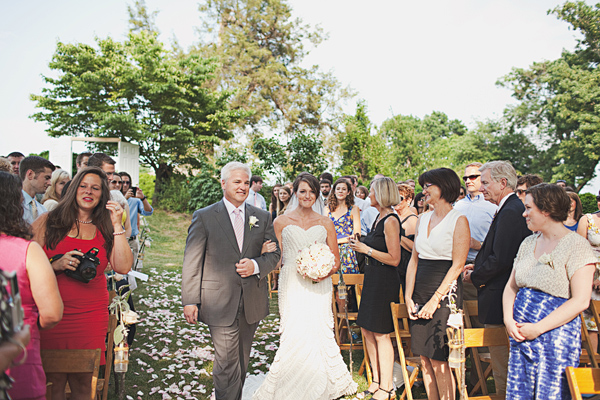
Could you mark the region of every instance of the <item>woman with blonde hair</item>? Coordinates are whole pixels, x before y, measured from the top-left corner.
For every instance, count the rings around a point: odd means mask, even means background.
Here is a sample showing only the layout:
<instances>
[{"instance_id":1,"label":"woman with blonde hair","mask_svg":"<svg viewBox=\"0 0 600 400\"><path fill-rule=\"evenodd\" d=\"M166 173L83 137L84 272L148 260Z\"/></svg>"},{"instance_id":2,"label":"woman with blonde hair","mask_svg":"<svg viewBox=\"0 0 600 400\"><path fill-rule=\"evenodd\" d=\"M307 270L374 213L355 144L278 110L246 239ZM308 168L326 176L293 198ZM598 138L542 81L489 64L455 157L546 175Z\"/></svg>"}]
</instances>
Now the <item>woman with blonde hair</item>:
<instances>
[{"instance_id":1,"label":"woman with blonde hair","mask_svg":"<svg viewBox=\"0 0 600 400\"><path fill-rule=\"evenodd\" d=\"M361 328L371 362L373 377L373 382L364 394L372 394L372 399L380 400L396 398L393 389L393 375L394 353L390 335L394 330L390 306L390 302L398 302L400 283L397 269L401 256L400 238L401 222L392 207L399 203L400 197L395 182L390 178L385 177L376 179L372 183L369 197L372 206L376 208L379 212L371 230L362 242L352 238L350 244L350 248L355 251L366 255L363 291L358 315L357 323Z\"/></svg>"},{"instance_id":2,"label":"woman with blonde hair","mask_svg":"<svg viewBox=\"0 0 600 400\"><path fill-rule=\"evenodd\" d=\"M47 189L42 199L42 203L47 210L50 211L54 209L58 204L61 198L62 192L65 185L71 178L69 174L66 170L61 169L57 169L53 171L51 178L51 184Z\"/></svg>"}]
</instances>

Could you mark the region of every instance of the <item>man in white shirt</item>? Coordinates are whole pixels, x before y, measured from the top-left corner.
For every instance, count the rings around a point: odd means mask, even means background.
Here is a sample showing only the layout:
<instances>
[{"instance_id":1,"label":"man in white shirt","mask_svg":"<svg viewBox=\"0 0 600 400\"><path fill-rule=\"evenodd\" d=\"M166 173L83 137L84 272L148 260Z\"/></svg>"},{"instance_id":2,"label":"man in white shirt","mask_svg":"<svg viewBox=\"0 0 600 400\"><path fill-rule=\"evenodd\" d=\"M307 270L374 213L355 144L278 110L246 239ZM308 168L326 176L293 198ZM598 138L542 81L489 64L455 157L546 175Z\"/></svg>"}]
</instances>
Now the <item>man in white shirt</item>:
<instances>
[{"instance_id":1,"label":"man in white shirt","mask_svg":"<svg viewBox=\"0 0 600 400\"><path fill-rule=\"evenodd\" d=\"M263 196L258 192L262 189L263 181L261 177L257 175L253 175L251 178L250 188L248 196L246 200L246 203L266 211L267 209L266 202Z\"/></svg>"},{"instance_id":2,"label":"man in white shirt","mask_svg":"<svg viewBox=\"0 0 600 400\"><path fill-rule=\"evenodd\" d=\"M30 156L25 158L20 162L19 173L23 183L23 187L22 191L24 200L22 204L24 209L23 219L31 225L39 216L47 211L45 207L35 199L36 194L43 194L50 185L52 173L56 167L49 161L39 156Z\"/></svg>"}]
</instances>

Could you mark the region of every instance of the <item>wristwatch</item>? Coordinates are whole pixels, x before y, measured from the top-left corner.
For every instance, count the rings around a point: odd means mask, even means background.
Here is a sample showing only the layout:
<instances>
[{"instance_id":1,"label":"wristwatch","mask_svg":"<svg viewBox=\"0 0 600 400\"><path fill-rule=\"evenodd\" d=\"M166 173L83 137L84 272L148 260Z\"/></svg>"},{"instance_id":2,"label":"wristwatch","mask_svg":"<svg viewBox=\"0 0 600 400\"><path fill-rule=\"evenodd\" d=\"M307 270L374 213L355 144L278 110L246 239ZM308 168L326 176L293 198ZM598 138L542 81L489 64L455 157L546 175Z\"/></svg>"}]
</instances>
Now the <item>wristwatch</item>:
<instances>
[{"instance_id":1,"label":"wristwatch","mask_svg":"<svg viewBox=\"0 0 600 400\"><path fill-rule=\"evenodd\" d=\"M373 249L371 248L370 247L368 253L367 251L367 256L371 257Z\"/></svg>"}]
</instances>

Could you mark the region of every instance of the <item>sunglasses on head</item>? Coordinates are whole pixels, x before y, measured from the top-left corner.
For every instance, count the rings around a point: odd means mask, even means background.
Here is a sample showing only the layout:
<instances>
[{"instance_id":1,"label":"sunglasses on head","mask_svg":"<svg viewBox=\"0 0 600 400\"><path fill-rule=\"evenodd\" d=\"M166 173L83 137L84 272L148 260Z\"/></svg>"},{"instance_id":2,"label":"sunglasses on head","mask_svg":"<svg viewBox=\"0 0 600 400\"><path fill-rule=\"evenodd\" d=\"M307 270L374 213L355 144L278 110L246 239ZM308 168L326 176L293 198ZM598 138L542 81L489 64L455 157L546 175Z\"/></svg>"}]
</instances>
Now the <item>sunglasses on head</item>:
<instances>
[{"instance_id":1,"label":"sunglasses on head","mask_svg":"<svg viewBox=\"0 0 600 400\"><path fill-rule=\"evenodd\" d=\"M468 180L474 180L481 176L480 174L473 174L475 175L463 176L463 180L466 182Z\"/></svg>"}]
</instances>

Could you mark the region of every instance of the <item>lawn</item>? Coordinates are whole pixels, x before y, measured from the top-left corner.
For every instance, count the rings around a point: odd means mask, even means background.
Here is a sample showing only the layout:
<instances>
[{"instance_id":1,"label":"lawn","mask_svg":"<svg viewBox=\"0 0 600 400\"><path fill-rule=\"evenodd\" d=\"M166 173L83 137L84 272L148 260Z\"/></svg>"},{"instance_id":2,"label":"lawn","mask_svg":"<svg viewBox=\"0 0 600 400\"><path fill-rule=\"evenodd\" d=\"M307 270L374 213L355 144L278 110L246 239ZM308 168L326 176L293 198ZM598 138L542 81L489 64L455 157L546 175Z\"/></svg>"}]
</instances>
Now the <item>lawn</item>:
<instances>
[{"instance_id":1,"label":"lawn","mask_svg":"<svg viewBox=\"0 0 600 400\"><path fill-rule=\"evenodd\" d=\"M142 272L150 275L148 282L138 282L134 300L142 321L138 325L134 344L131 349L129 367L126 377L126 395L131 399L209 399L213 390L212 378L213 350L208 328L201 324L193 326L186 323L183 317L180 294L181 282L181 269L187 229L191 220L191 215L169 213L158 209L153 216L146 218L150 225L150 235L153 240L151 247L147 249ZM271 301L271 313L260 325L256 334L249 366L249 372L267 371L278 347L279 317L276 296ZM366 390L366 378L356 373L362 360L362 352L356 350L353 354L355 381L359 383L359 391ZM116 399L111 385L108 399ZM343 351L344 358L348 363L348 351Z\"/></svg>"}]
</instances>

